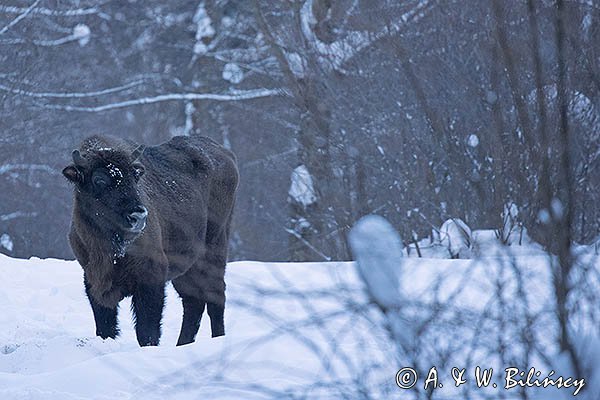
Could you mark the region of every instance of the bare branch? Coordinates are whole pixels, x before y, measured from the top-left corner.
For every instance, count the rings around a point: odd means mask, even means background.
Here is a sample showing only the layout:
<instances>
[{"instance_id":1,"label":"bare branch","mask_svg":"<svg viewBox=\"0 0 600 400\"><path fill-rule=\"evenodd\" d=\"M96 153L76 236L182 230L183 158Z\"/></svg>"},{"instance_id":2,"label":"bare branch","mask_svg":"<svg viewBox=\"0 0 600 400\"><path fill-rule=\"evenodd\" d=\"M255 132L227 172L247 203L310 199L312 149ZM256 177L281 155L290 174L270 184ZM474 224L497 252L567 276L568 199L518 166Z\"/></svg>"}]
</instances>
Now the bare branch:
<instances>
[{"instance_id":1,"label":"bare branch","mask_svg":"<svg viewBox=\"0 0 600 400\"><path fill-rule=\"evenodd\" d=\"M203 100L226 101L237 101L261 98L275 96L288 95L286 91L282 89L255 89L257 90L235 91L229 94L199 93L179 93L165 94L152 97L147 97L112 103L104 105L91 107L62 105L46 105L43 107L54 109L69 111L92 112L100 112L140 105L144 105L168 101L182 101Z\"/></svg>"},{"instance_id":2,"label":"bare branch","mask_svg":"<svg viewBox=\"0 0 600 400\"><path fill-rule=\"evenodd\" d=\"M100 12L98 8L96 7L78 9L64 10L55 10L41 7L37 8L35 7L28 12L27 11L29 8L0 5L0 13L11 14L22 14L26 12L30 15L33 14L49 16L53 16L70 17L90 15L98 15L104 18L109 17L105 14ZM40 2L37 0L36 4Z\"/></svg>"},{"instance_id":3,"label":"bare branch","mask_svg":"<svg viewBox=\"0 0 600 400\"><path fill-rule=\"evenodd\" d=\"M326 261L331 261L331 257L330 257L326 255L301 236L298 232L294 231L293 229L285 228L284 230L290 234L295 237L312 250L320 256Z\"/></svg>"},{"instance_id":4,"label":"bare branch","mask_svg":"<svg viewBox=\"0 0 600 400\"><path fill-rule=\"evenodd\" d=\"M16 211L18 212L13 212L8 214L0 215L0 221L6 221L18 218L33 218L38 216L40 214L37 212L28 212Z\"/></svg>"},{"instance_id":5,"label":"bare branch","mask_svg":"<svg viewBox=\"0 0 600 400\"><path fill-rule=\"evenodd\" d=\"M34 10L37 5L39 4L40 0L36 0L32 5L27 8L19 15L9 23L3 28L0 31L0 35L6 33L9 29L17 24Z\"/></svg>"},{"instance_id":6,"label":"bare branch","mask_svg":"<svg viewBox=\"0 0 600 400\"><path fill-rule=\"evenodd\" d=\"M43 164L5 164L0 166L0 174L4 174L13 171L17 170L42 171L46 172L50 174L58 174L58 171L50 166Z\"/></svg>"},{"instance_id":7,"label":"bare branch","mask_svg":"<svg viewBox=\"0 0 600 400\"><path fill-rule=\"evenodd\" d=\"M301 14L302 31L305 37L315 48L323 64L337 70L341 68L343 64L368 47L373 43L384 37L397 33L410 22L414 22L423 18L427 12L431 10L433 3L429 0L421 0L413 7L399 18L400 22L385 26L377 32L359 31L348 31L344 38L331 43L327 43L320 41L311 27L311 23L315 18L312 12L313 5L313 0L308 0L302 5Z\"/></svg>"},{"instance_id":8,"label":"bare branch","mask_svg":"<svg viewBox=\"0 0 600 400\"><path fill-rule=\"evenodd\" d=\"M119 86L102 90L89 92L73 92L71 93L67 92L63 93L57 92L33 92L15 88L8 87L4 85L0 84L0 90L20 95L37 98L83 98L100 96L114 93L126 90L139 85L146 81L143 79L139 79L132 82Z\"/></svg>"}]
</instances>

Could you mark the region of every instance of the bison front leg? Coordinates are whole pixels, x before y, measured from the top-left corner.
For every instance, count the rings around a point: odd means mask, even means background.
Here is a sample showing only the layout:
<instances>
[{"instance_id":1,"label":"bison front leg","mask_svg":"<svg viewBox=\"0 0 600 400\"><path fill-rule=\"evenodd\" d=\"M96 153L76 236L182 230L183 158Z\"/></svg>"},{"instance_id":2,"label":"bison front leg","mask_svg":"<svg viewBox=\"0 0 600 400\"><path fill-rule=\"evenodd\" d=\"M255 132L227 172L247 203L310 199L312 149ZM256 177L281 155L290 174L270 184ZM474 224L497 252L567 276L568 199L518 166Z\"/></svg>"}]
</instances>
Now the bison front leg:
<instances>
[{"instance_id":1,"label":"bison front leg","mask_svg":"<svg viewBox=\"0 0 600 400\"><path fill-rule=\"evenodd\" d=\"M134 314L136 334L138 342L140 346L158 346L161 334L161 321L165 298L164 289L164 284L150 285L139 284L134 291L132 301L132 309Z\"/></svg>"},{"instance_id":2,"label":"bison front leg","mask_svg":"<svg viewBox=\"0 0 600 400\"><path fill-rule=\"evenodd\" d=\"M113 308L108 308L98 303L90 293L90 286L86 279L84 283L86 293L93 311L96 327L96 335L104 339L110 338L115 339L119 332L117 315L118 317L118 305Z\"/></svg>"}]
</instances>

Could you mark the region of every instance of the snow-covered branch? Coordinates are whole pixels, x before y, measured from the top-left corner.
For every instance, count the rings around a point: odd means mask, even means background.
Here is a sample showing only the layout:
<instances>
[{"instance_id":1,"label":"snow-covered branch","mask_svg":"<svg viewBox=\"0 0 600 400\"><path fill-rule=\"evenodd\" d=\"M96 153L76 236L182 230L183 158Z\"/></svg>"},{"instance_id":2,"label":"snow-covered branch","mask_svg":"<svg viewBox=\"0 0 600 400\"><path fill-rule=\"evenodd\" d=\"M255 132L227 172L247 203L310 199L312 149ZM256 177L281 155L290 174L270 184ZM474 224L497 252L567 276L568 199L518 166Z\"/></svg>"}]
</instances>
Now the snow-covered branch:
<instances>
[{"instance_id":1,"label":"snow-covered branch","mask_svg":"<svg viewBox=\"0 0 600 400\"><path fill-rule=\"evenodd\" d=\"M215 31L212 25L212 22L206 10L204 1L200 1L195 14L193 18L193 22L196 26L195 43L193 50L193 55L191 63L194 63L198 57L203 55L211 48L204 42L211 40L215 34Z\"/></svg>"},{"instance_id":2,"label":"snow-covered branch","mask_svg":"<svg viewBox=\"0 0 600 400\"><path fill-rule=\"evenodd\" d=\"M297 154L298 150L295 146L292 148L279 153L266 155L266 156L261 158L252 160L245 163L241 165L245 168L267 163L281 157L286 157L295 154Z\"/></svg>"},{"instance_id":3,"label":"snow-covered branch","mask_svg":"<svg viewBox=\"0 0 600 400\"><path fill-rule=\"evenodd\" d=\"M0 13L9 14L24 14L25 12L29 15L35 14L47 16L73 17L91 15L98 15L104 18L108 18L107 15L99 11L98 7L83 8L79 9L61 10L56 10L48 8L38 7L20 7L0 5ZM28 8L33 8L28 12L27 13ZM35 4L39 3L39 0Z\"/></svg>"},{"instance_id":4,"label":"snow-covered branch","mask_svg":"<svg viewBox=\"0 0 600 400\"><path fill-rule=\"evenodd\" d=\"M255 89L257 90L234 91L228 94L202 93L178 93L166 94L150 97L146 97L91 107L63 105L45 105L45 107L55 109L67 111L94 112L100 112L140 105L144 105L169 101L186 101L203 100L226 101L237 101L261 98L275 96L287 95L287 91L280 89Z\"/></svg>"},{"instance_id":5,"label":"snow-covered branch","mask_svg":"<svg viewBox=\"0 0 600 400\"><path fill-rule=\"evenodd\" d=\"M96 91L86 92L36 92L28 91L17 88L13 88L0 84L0 90L29 97L40 98L84 98L100 96L114 93L126 90L142 84L145 80L143 79L139 79L119 86Z\"/></svg>"},{"instance_id":6,"label":"snow-covered branch","mask_svg":"<svg viewBox=\"0 0 600 400\"><path fill-rule=\"evenodd\" d=\"M81 46L83 46L89 42L90 35L90 31L88 26L84 24L79 24L73 29L73 33L57 39L47 40L32 40L35 45L46 47L58 46L75 41L78 41Z\"/></svg>"},{"instance_id":7,"label":"snow-covered branch","mask_svg":"<svg viewBox=\"0 0 600 400\"><path fill-rule=\"evenodd\" d=\"M18 218L33 218L38 216L40 214L37 212L27 212L18 211L7 214L0 215L0 221L6 221Z\"/></svg>"},{"instance_id":8,"label":"snow-covered branch","mask_svg":"<svg viewBox=\"0 0 600 400\"><path fill-rule=\"evenodd\" d=\"M305 245L316 253L326 261L331 261L331 257L328 256L318 249L304 238L297 232L293 229L285 228L285 231L295 237L299 240Z\"/></svg>"},{"instance_id":9,"label":"snow-covered branch","mask_svg":"<svg viewBox=\"0 0 600 400\"><path fill-rule=\"evenodd\" d=\"M337 70L341 68L343 64L368 47L374 42L384 37L397 33L410 22L414 22L422 18L429 9L430 11L433 2L430 0L421 0L414 6L400 17L399 21L385 26L377 32L361 31L349 31L343 38L330 43L325 43L318 38L313 29L316 19L313 13L313 0L307 0L302 7L300 14L300 18L302 26L302 31L307 41L313 45L316 51L320 56L320 61L325 65Z\"/></svg>"},{"instance_id":10,"label":"snow-covered branch","mask_svg":"<svg viewBox=\"0 0 600 400\"><path fill-rule=\"evenodd\" d=\"M0 166L0 175L11 172L17 170L42 171L46 172L50 174L58 174L58 171L48 165L42 164L5 164Z\"/></svg>"},{"instance_id":11,"label":"snow-covered branch","mask_svg":"<svg viewBox=\"0 0 600 400\"><path fill-rule=\"evenodd\" d=\"M4 34L5 33L12 27L19 23L22 19L26 18L35 8L40 2L40 0L37 0L33 3L20 14L0 30L0 35Z\"/></svg>"}]
</instances>

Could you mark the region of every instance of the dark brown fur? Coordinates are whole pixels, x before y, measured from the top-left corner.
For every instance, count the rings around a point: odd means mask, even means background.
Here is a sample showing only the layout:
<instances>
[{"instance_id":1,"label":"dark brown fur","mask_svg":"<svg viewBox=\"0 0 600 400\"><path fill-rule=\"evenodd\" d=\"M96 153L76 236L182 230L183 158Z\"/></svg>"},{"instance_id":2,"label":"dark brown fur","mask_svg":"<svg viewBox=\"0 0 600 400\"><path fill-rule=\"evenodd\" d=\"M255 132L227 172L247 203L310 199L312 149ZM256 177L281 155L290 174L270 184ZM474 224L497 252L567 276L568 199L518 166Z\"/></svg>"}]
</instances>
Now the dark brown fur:
<instances>
[{"instance_id":1,"label":"dark brown fur","mask_svg":"<svg viewBox=\"0 0 600 400\"><path fill-rule=\"evenodd\" d=\"M223 314L225 302L225 287L224 276L231 219L238 176L234 155L209 138L176 137L163 144L146 148L137 162L132 155L137 146L116 138L93 136L84 141L79 149L80 159L74 153L74 164L64 169L63 174L75 184L73 219L69 236L71 246L84 271L84 284L94 313L98 336L115 338L118 333L116 318L118 304L125 296L133 296L132 307L136 321L136 331L140 345L156 345L159 341L165 283L170 280L181 297L184 308L184 317L178 344L193 343L206 304L210 318L213 337L224 335ZM127 225L124 218L141 205L147 209L146 226L141 232L131 232L121 225ZM95 175L108 176L113 185L101 190L95 184ZM141 170L146 170L140 178L136 174Z\"/></svg>"}]
</instances>

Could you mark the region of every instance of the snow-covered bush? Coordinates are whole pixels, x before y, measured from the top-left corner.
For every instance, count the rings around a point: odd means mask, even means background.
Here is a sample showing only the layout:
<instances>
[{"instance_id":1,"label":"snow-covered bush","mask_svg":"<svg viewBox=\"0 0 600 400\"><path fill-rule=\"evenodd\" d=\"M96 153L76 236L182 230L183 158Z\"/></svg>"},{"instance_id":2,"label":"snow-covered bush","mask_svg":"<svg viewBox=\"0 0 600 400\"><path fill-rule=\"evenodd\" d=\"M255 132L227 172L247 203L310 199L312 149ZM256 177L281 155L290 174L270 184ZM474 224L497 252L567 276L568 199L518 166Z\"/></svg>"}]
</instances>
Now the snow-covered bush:
<instances>
[{"instance_id":1,"label":"snow-covered bush","mask_svg":"<svg viewBox=\"0 0 600 400\"><path fill-rule=\"evenodd\" d=\"M469 258L471 254L472 238L472 231L465 222L457 218L452 218L445 221L440 228L439 233L440 244L447 249L452 258Z\"/></svg>"},{"instance_id":2,"label":"snow-covered bush","mask_svg":"<svg viewBox=\"0 0 600 400\"><path fill-rule=\"evenodd\" d=\"M505 205L501 215L502 219L502 227L497 230L497 238L505 245L517 244L522 245L525 233L525 229L519 215L519 210L517 204L510 202Z\"/></svg>"}]
</instances>

